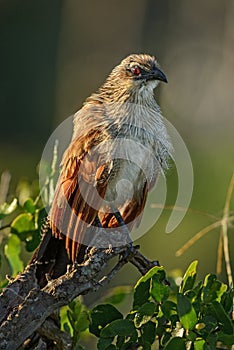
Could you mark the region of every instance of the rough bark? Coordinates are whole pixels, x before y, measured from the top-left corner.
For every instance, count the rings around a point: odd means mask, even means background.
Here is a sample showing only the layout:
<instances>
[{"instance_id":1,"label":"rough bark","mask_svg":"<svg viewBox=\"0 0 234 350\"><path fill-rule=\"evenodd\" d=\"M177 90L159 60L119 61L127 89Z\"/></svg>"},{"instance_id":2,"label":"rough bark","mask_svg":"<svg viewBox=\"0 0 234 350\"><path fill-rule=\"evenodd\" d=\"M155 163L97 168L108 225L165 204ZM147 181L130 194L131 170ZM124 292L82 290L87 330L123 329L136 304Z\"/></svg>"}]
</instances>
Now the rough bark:
<instances>
[{"instance_id":1,"label":"rough bark","mask_svg":"<svg viewBox=\"0 0 234 350\"><path fill-rule=\"evenodd\" d=\"M10 283L0 296L0 349L10 350L19 349L45 349L44 338L56 341L56 349L71 349L71 340L68 334L60 331L59 326L50 315L57 313L59 308L70 303L75 298L80 295L86 294L97 290L111 280L121 268L124 265L129 262L136 266L142 274L146 273L150 268L158 264L158 262L152 262L147 259L138 251L138 247L119 247L99 251L94 249L90 253L85 262L81 265L74 264L66 274L57 279L52 280L42 289L39 288L35 274L36 268L35 264L29 265L22 274ZM102 272L108 261L119 254L119 261L107 275L103 275Z\"/></svg>"}]
</instances>

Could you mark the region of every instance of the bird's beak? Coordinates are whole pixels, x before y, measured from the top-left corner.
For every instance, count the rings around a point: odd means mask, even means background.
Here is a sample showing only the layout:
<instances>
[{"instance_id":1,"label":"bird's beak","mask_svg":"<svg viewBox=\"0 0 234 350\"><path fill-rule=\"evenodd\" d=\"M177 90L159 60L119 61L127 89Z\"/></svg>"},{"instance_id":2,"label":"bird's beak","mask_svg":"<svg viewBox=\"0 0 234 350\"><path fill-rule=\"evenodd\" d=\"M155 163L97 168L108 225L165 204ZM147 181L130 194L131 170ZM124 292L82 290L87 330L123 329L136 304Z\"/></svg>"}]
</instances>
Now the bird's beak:
<instances>
[{"instance_id":1,"label":"bird's beak","mask_svg":"<svg viewBox=\"0 0 234 350\"><path fill-rule=\"evenodd\" d=\"M166 76L163 72L163 71L158 68L155 68L152 72L152 78L166 83L168 82Z\"/></svg>"}]
</instances>

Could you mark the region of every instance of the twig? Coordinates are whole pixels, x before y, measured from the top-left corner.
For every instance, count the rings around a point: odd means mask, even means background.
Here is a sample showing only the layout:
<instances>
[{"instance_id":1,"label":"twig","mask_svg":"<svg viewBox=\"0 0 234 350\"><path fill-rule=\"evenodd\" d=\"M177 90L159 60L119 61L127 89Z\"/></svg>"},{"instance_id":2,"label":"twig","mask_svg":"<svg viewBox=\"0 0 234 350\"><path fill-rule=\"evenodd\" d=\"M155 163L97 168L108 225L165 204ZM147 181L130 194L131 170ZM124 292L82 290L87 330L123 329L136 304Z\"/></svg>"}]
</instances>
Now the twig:
<instances>
[{"instance_id":1,"label":"twig","mask_svg":"<svg viewBox=\"0 0 234 350\"><path fill-rule=\"evenodd\" d=\"M234 175L233 173L228 189L225 204L223 212L222 224L220 234L221 238L222 236L222 241L224 257L225 261L228 280L229 285L232 289L233 284L232 271L230 261L229 247L228 236L228 224L230 220L229 214L230 210L230 203L234 187Z\"/></svg>"},{"instance_id":2,"label":"twig","mask_svg":"<svg viewBox=\"0 0 234 350\"><path fill-rule=\"evenodd\" d=\"M214 215L197 209L191 208L187 208L179 206L169 205L165 205L157 203L153 203L149 206L152 208L158 209L156 208L167 210L173 210L181 212L189 212L204 216L208 217L214 220L217 220L218 218L218 217Z\"/></svg>"},{"instance_id":3,"label":"twig","mask_svg":"<svg viewBox=\"0 0 234 350\"><path fill-rule=\"evenodd\" d=\"M216 228L221 226L222 224L222 220L220 220L216 222L211 224L200 231L188 241L178 250L176 252L176 256L180 256L181 255L197 241L207 233Z\"/></svg>"},{"instance_id":4,"label":"twig","mask_svg":"<svg viewBox=\"0 0 234 350\"><path fill-rule=\"evenodd\" d=\"M1 225L0 230L5 230L6 228L10 228L12 226L9 224L3 226L2 227Z\"/></svg>"},{"instance_id":5,"label":"twig","mask_svg":"<svg viewBox=\"0 0 234 350\"><path fill-rule=\"evenodd\" d=\"M216 271L217 275L220 275L222 271L222 266L223 250L223 239L221 234L220 233L219 240L217 254L217 258Z\"/></svg>"},{"instance_id":6,"label":"twig","mask_svg":"<svg viewBox=\"0 0 234 350\"><path fill-rule=\"evenodd\" d=\"M47 197L44 201L48 204L47 205L51 204L53 198L54 192L54 177L56 173L56 166L58 158L58 149L59 141L57 140L55 140L55 144L54 144L52 161L51 165L51 169L50 173L46 179L44 184L41 188L41 190L37 197L35 198L34 202L35 206L39 201L42 196L42 193L49 189L48 199Z\"/></svg>"},{"instance_id":7,"label":"twig","mask_svg":"<svg viewBox=\"0 0 234 350\"><path fill-rule=\"evenodd\" d=\"M7 170L2 173L0 181L0 204L4 203L6 200L10 184L11 178L11 174Z\"/></svg>"}]
</instances>

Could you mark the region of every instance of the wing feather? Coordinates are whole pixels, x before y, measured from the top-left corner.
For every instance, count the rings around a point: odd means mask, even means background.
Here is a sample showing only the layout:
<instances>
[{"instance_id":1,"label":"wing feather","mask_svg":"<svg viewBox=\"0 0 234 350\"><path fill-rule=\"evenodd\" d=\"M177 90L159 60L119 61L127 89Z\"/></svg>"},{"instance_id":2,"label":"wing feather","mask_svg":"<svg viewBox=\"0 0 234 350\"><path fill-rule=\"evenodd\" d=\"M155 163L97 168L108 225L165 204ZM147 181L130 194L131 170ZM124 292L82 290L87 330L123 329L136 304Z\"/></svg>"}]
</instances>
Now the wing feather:
<instances>
[{"instance_id":1,"label":"wing feather","mask_svg":"<svg viewBox=\"0 0 234 350\"><path fill-rule=\"evenodd\" d=\"M111 167L109 163L99 164L103 159L103 155L98 154L95 150L92 155L92 150L100 141L105 135L102 128L97 128L83 137L74 140L65 153L63 159L61 173L56 189L55 194L50 213L50 223L52 230L52 236L65 240L65 247L71 261L79 260L79 254L87 227L92 224L99 210L106 191L107 182L106 173L111 172Z\"/></svg>"}]
</instances>

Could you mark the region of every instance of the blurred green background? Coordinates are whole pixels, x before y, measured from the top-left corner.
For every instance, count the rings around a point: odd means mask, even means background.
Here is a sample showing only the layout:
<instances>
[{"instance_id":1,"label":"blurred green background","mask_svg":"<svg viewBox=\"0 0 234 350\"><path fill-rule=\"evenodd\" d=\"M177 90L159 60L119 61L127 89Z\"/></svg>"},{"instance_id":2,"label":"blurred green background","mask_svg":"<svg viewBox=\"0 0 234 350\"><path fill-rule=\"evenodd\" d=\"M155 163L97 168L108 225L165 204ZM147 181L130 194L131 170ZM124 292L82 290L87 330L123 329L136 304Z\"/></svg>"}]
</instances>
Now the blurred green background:
<instances>
[{"instance_id":1,"label":"blurred green background","mask_svg":"<svg viewBox=\"0 0 234 350\"><path fill-rule=\"evenodd\" d=\"M234 168L234 120L233 116L234 104L234 28L233 24L234 12L234 2L230 0L137 0L115 1L43 0L39 1L23 0L0 1L0 97L1 119L0 158L0 172L8 168L12 175L12 190L20 178L26 177L32 180L37 177L36 168L40 160L45 143L53 130L64 120L80 108L84 99L99 87L113 67L130 53L145 52L156 56L168 78L169 84L162 84L155 93L164 115L176 128L183 138L189 150L194 168L194 191L190 207L205 213L210 213L218 216L222 214L226 193ZM216 253L220 230L210 232L180 257L175 257L175 253L189 238L214 220L191 210L177 229L170 234L165 234L165 228L170 211L166 211L151 231L139 240L142 252L152 259L158 259L165 267L167 271L177 268L184 269L194 259L199 259L199 272L201 276L216 269ZM132 267L127 265L112 284L120 284L133 283L140 274ZM172 168L167 175L168 183L168 204L173 204L177 189L176 171ZM234 238L230 237L231 260L234 268L233 250ZM227 278L224 272L222 278Z\"/></svg>"}]
</instances>

